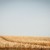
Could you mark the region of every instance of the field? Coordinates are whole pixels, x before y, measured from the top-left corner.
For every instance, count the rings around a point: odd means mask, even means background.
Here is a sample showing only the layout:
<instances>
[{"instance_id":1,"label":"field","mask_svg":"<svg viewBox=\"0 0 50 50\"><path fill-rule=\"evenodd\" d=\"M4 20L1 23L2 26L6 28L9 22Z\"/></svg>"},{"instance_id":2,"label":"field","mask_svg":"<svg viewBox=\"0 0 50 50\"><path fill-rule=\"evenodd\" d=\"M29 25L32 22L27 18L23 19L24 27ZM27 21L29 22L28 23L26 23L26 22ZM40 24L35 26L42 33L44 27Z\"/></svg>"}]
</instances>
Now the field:
<instances>
[{"instance_id":1,"label":"field","mask_svg":"<svg viewBox=\"0 0 50 50\"><path fill-rule=\"evenodd\" d=\"M0 36L0 50L50 50L50 37L37 37L25 36Z\"/></svg>"}]
</instances>

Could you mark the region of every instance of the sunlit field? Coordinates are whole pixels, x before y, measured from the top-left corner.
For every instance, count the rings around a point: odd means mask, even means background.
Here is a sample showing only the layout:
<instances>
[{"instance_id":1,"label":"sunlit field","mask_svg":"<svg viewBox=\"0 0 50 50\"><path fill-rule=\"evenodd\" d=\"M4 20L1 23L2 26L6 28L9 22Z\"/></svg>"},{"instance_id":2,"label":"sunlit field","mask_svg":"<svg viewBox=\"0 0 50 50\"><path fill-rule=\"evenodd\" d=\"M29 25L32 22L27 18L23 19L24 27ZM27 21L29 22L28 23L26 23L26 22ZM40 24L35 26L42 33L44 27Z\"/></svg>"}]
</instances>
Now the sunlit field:
<instances>
[{"instance_id":1,"label":"sunlit field","mask_svg":"<svg viewBox=\"0 0 50 50\"><path fill-rule=\"evenodd\" d=\"M25 36L0 36L0 50L50 50L50 37L37 37Z\"/></svg>"}]
</instances>

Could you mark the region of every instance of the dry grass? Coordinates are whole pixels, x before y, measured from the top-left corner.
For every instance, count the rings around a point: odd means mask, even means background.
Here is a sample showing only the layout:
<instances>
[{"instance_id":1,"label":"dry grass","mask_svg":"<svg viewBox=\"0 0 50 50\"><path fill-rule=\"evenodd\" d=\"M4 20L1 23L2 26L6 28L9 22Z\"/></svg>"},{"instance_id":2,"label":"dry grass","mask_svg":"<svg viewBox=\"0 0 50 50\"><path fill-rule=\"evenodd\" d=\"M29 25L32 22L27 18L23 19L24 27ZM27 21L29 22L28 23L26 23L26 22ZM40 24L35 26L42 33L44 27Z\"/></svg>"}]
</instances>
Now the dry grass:
<instances>
[{"instance_id":1,"label":"dry grass","mask_svg":"<svg viewBox=\"0 0 50 50\"><path fill-rule=\"evenodd\" d=\"M10 49L10 50L42 50L43 49L43 50L50 50L50 37L28 37L26 36L24 37L24 36L0 36L0 49L2 49L2 50L5 49L6 50L7 49L8 50ZM6 49L5 49L6 48Z\"/></svg>"}]
</instances>

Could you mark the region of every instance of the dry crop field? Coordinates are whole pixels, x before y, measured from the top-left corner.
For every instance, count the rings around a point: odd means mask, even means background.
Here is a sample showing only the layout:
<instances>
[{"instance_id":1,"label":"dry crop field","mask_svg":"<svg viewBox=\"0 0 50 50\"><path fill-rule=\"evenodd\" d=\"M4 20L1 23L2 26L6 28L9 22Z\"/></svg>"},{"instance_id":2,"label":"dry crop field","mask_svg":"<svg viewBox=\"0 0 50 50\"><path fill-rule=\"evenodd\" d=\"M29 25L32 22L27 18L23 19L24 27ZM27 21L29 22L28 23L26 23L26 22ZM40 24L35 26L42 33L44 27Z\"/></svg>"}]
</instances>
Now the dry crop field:
<instances>
[{"instance_id":1,"label":"dry crop field","mask_svg":"<svg viewBox=\"0 0 50 50\"><path fill-rule=\"evenodd\" d=\"M37 37L25 36L0 36L0 50L50 50L50 37Z\"/></svg>"}]
</instances>

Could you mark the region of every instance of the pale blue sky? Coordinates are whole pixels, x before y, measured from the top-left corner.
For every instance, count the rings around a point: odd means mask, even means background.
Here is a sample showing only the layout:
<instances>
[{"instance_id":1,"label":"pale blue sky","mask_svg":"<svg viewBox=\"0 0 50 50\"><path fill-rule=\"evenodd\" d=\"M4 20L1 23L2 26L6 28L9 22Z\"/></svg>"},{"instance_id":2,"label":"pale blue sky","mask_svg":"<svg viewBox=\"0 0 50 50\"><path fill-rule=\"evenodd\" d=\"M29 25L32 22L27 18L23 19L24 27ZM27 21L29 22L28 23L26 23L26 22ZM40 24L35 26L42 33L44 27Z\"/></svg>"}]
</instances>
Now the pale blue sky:
<instances>
[{"instance_id":1,"label":"pale blue sky","mask_svg":"<svg viewBox=\"0 0 50 50\"><path fill-rule=\"evenodd\" d=\"M0 0L0 35L11 35L24 36L50 36L50 0Z\"/></svg>"}]
</instances>

